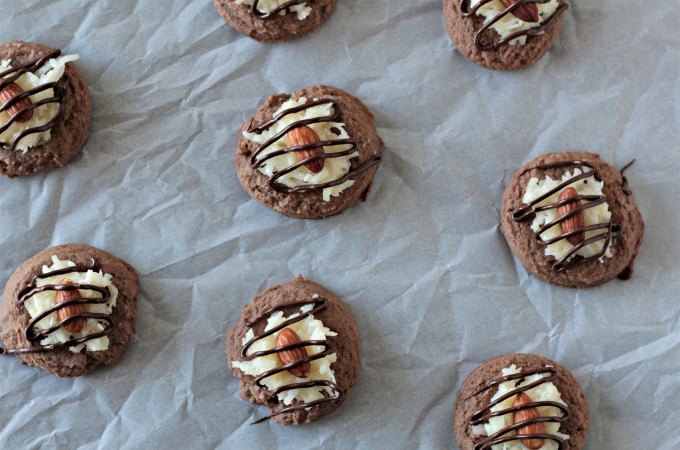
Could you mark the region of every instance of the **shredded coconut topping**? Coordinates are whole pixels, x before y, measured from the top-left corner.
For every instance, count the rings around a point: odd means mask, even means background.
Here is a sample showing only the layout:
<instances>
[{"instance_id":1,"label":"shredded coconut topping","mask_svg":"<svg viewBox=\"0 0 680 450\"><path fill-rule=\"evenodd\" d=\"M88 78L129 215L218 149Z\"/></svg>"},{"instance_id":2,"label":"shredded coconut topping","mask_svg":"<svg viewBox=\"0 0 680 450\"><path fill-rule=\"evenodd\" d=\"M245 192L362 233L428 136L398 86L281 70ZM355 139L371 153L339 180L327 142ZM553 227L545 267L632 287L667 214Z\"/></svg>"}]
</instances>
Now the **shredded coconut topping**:
<instances>
[{"instance_id":1,"label":"shredded coconut topping","mask_svg":"<svg viewBox=\"0 0 680 450\"><path fill-rule=\"evenodd\" d=\"M356 151L348 155L324 159L324 168L318 173L314 173L302 166L280 178L276 181L288 187L313 184L321 184L340 179L349 172L351 164L350 160L360 154ZM296 113L292 113L283 117L268 129L258 134L245 131L242 136L259 144L263 144L280 132L286 127L292 123L307 119L332 116L334 112L333 105L329 102L310 107ZM345 129L345 123L325 121L307 125L317 133L321 141L344 139L350 138ZM299 161L295 153L291 152L267 160L258 170L266 176L271 177L276 173L291 166ZM348 180L342 184L323 189L323 201L329 201L331 196L336 197L345 189L353 185L355 180ZM258 159L272 152L292 147L285 134L258 155ZM306 104L308 101L304 96L297 100L287 100L273 115L285 110ZM336 153L349 150L352 145L346 144L323 147L325 153Z\"/></svg>"},{"instance_id":2,"label":"shredded coconut topping","mask_svg":"<svg viewBox=\"0 0 680 450\"><path fill-rule=\"evenodd\" d=\"M84 304L85 312L111 314L118 295L118 290L111 282L112 275L101 272L95 272L90 269L86 272L74 272L58 275L51 277L39 278L35 281L37 287L48 285L58 285L65 278L70 279L73 283L94 285L108 288L111 295L105 304ZM97 333L105 329L104 325L97 320L88 318L81 331L73 333L62 327L47 335L40 343L46 345L62 343ZM56 291L48 290L37 293L23 303L32 318L56 304ZM85 348L89 351L100 351L108 349L109 343L109 336L103 336L69 348L72 353L79 353ZM52 256L53 265L49 266L44 265L42 269L43 275L53 271L75 266L76 264L69 260L61 260L56 256ZM42 330L48 329L60 322L56 310L37 323L36 327ZM84 298L102 298L100 293L85 289L80 289L80 296Z\"/></svg>"},{"instance_id":3,"label":"shredded coconut topping","mask_svg":"<svg viewBox=\"0 0 680 450\"><path fill-rule=\"evenodd\" d=\"M526 205L551 190L563 182L584 173L580 168L574 168L573 176L568 170L563 176L561 180L554 180L549 177L539 181L535 176L529 180L523 200ZM608 204L605 202L599 205L583 210L585 226L611 222L611 216ZM598 182L593 175L584 179L571 184L566 187L572 187L581 195L603 195L602 190L605 182ZM561 239L556 242L545 247L545 256L553 256L557 261L574 247L567 239ZM557 208L537 212L531 226L534 233L544 225L557 219ZM580 255L585 258L596 255L602 251L606 240L602 239L585 246L578 250L574 255ZM559 223L542 233L540 238L547 240L563 235ZM539 203L534 207L546 206L557 202L562 190ZM585 240L606 232L606 230L598 229L585 232ZM608 258L613 257L609 247L604 256ZM603 262L602 257L599 262Z\"/></svg>"},{"instance_id":4,"label":"shredded coconut topping","mask_svg":"<svg viewBox=\"0 0 680 450\"><path fill-rule=\"evenodd\" d=\"M488 423L474 426L473 433L488 436L492 435L514 424L513 414L509 413L499 416L490 418ZM551 401L567 405L562 399L559 391L552 382L546 382L524 392L534 401ZM520 379L512 380L500 384L497 393L492 397L491 402L516 388L525 386L545 377L544 373L525 376L523 383L519 383ZM521 442L514 440L492 446L492 450L528 450ZM541 417L563 417L562 413L558 408L551 406L536 407ZM559 432L560 423L554 422L544 422L546 434L551 434L568 440L570 436ZM490 409L491 413L512 407L517 396L513 395ZM514 364L501 370L503 376L513 375L521 372L521 368L517 368ZM546 439L545 443L540 450L558 450L558 444L552 440ZM505 435L516 435L513 430Z\"/></svg>"},{"instance_id":5,"label":"shredded coconut topping","mask_svg":"<svg viewBox=\"0 0 680 450\"><path fill-rule=\"evenodd\" d=\"M260 0L256 9L262 13L268 13L291 0ZM287 8L292 12L297 13L297 19L302 20L306 19L312 11L311 7L307 6L307 3L300 3L302 4L293 5ZM254 0L234 0L238 4L244 4L252 6ZM287 14L285 9L278 13L279 15L283 15Z\"/></svg>"},{"instance_id":6,"label":"shredded coconut topping","mask_svg":"<svg viewBox=\"0 0 680 450\"><path fill-rule=\"evenodd\" d=\"M559 5L557 0L552 0L547 3L536 3L539 13L539 22L524 22L511 13L502 18L490 27L493 29L503 38L517 32L539 27L546 20L554 14ZM477 9L476 15L485 16L485 24L508 8L499 0L493 0ZM508 42L512 45L518 44L525 45L527 36L522 36ZM471 9L482 0L471 0L470 5Z\"/></svg>"},{"instance_id":7,"label":"shredded coconut topping","mask_svg":"<svg viewBox=\"0 0 680 450\"><path fill-rule=\"evenodd\" d=\"M79 59L79 55L67 55L50 59L34 73L26 72L14 82L25 91L32 89L45 84L58 81L63 75L66 63ZM27 129L39 127L48 123L56 116L60 107L59 103L54 102L45 104L34 109L32 118L24 123L16 121L5 131L0 136L0 142L10 144L18 134ZM24 137L18 142L16 149L25 153L30 148L44 144L51 139L51 133L49 129L42 132L31 134ZM29 97L34 104L41 100L54 97L54 89L45 89ZM1 60L0 65L0 73L12 69L11 60ZM9 114L5 111L0 113L0 125L7 123L10 118Z\"/></svg>"},{"instance_id":8,"label":"shredded coconut topping","mask_svg":"<svg viewBox=\"0 0 680 450\"><path fill-rule=\"evenodd\" d=\"M335 382L334 372L330 367L337 359L336 354L332 353L323 358L315 360L310 362L311 369L309 377L302 379L296 377L288 371L281 372L263 379L261 383L266 386L268 390L274 390L280 387L303 381L326 380ZM303 320L292 324L287 327L296 332L302 341L313 340L325 340L330 336L338 336L335 332L324 326L321 320L314 319L313 314L308 316ZM291 405L294 400L307 403L324 398L323 392L333 395L332 389L326 386L292 389L277 394L278 399L286 405ZM256 358L251 361L232 361L232 367L237 368L247 375L256 376L282 365L277 353ZM306 305L300 308L300 313L295 313L285 318L282 311L275 312L268 318L265 332L279 325L284 322L312 309L314 305ZM279 333L274 334L258 340L248 349L247 355L260 351L269 350L276 347L276 339ZM324 346L306 346L305 348L310 356L324 351ZM254 338L254 332L249 328L242 342L244 344Z\"/></svg>"}]
</instances>

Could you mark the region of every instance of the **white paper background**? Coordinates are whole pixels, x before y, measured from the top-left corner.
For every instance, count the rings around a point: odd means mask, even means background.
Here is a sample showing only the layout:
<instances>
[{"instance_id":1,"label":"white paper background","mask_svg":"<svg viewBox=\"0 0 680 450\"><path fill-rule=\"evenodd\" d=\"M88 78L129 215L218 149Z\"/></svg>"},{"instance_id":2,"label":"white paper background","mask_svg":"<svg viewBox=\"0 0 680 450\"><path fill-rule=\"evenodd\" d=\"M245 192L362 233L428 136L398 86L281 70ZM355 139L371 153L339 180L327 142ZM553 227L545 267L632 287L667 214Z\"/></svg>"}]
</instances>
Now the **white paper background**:
<instances>
[{"instance_id":1,"label":"white paper background","mask_svg":"<svg viewBox=\"0 0 680 450\"><path fill-rule=\"evenodd\" d=\"M680 447L680 305L679 177L680 107L679 3L608 0L572 3L558 41L546 57L525 71L505 73L483 70L457 54L445 31L440 0L378 1L341 0L330 21L309 36L281 46L253 42L225 26L209 0L0 1L0 41L16 39L39 42L82 55L78 65L89 84L93 100L93 119L85 149L65 168L25 178L0 181L0 277L3 284L22 261L48 246L77 241L101 247L132 263L142 279L136 335L118 365L78 379L59 379L8 357L0 359L0 447L5 448L413 448L456 448L452 428L453 400L463 380L478 365L499 354L528 351L553 358L572 370L589 397L592 417L588 449L671 449ZM580 291L552 287L533 278L515 261L497 226L502 189L519 165L544 152L583 149L598 152L617 167L637 158L627 175L648 227L632 280ZM236 179L232 162L239 127L268 95L319 83L334 85L360 96L375 113L378 129L385 142L384 159L369 201L325 221L292 220L275 214L249 198ZM237 381L228 370L223 347L227 328L234 324L244 303L267 286L288 281L299 273L326 286L348 302L361 328L364 362L358 385L346 404L333 415L305 427L282 427L273 422L250 426L267 411L240 400Z\"/></svg>"}]
</instances>

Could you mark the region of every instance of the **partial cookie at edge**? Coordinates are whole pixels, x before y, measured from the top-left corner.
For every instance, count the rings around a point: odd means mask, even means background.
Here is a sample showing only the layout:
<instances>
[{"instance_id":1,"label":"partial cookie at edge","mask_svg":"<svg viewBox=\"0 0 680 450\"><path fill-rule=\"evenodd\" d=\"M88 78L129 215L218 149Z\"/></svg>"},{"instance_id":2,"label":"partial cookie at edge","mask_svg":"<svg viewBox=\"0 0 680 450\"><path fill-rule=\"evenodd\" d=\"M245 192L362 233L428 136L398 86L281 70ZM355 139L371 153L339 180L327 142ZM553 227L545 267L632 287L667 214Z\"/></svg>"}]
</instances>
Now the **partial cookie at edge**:
<instances>
[{"instance_id":1,"label":"partial cookie at edge","mask_svg":"<svg viewBox=\"0 0 680 450\"><path fill-rule=\"evenodd\" d=\"M315 29L330 17L338 0L308 0L307 3L312 9L309 16L302 20L297 19L297 13L287 10L285 15L263 20L253 16L251 12L251 6L246 4L238 4L233 0L213 0L214 5L220 15L227 24L242 34L256 40L264 42L283 42L312 33Z\"/></svg>"},{"instance_id":2,"label":"partial cookie at edge","mask_svg":"<svg viewBox=\"0 0 680 450\"><path fill-rule=\"evenodd\" d=\"M466 378L457 395L454 408L454 431L457 443L461 450L473 450L476 436L472 433L472 427L467 423L473 413L487 406L498 389L492 388L477 396L472 395L491 380L499 377L503 368L509 367L513 364L522 369L539 368L550 366L556 368L557 378L553 383L559 391L562 399L567 405L569 409L569 417L567 421L561 424L560 431L570 435L564 450L579 450L584 447L589 431L590 412L588 402L584 392L580 385L571 372L556 362L541 356L529 354L511 354L492 359L483 364L476 369Z\"/></svg>"},{"instance_id":3,"label":"partial cookie at edge","mask_svg":"<svg viewBox=\"0 0 680 450\"><path fill-rule=\"evenodd\" d=\"M475 43L475 34L484 24L484 16L463 17L459 9L459 0L443 0L444 19L448 34L460 53L473 62L485 68L496 70L514 70L523 68L536 62L543 57L553 45L561 29L565 13L560 14L542 35L529 36L525 45L515 45L505 44L495 50L484 51L478 48ZM559 5L567 4L567 0L559 0ZM496 33L490 29L489 33Z\"/></svg>"},{"instance_id":4,"label":"partial cookie at edge","mask_svg":"<svg viewBox=\"0 0 680 450\"><path fill-rule=\"evenodd\" d=\"M62 115L52 129L51 138L48 142L30 149L24 153L18 150L11 150L0 147L0 173L10 178L32 174L63 166L83 148L91 120L91 102L89 90L81 74L73 62L68 62L66 66L65 74L68 78ZM11 59L19 64L24 64L45 55L55 49L40 44L18 41L11 41L0 45L0 59Z\"/></svg>"}]
</instances>

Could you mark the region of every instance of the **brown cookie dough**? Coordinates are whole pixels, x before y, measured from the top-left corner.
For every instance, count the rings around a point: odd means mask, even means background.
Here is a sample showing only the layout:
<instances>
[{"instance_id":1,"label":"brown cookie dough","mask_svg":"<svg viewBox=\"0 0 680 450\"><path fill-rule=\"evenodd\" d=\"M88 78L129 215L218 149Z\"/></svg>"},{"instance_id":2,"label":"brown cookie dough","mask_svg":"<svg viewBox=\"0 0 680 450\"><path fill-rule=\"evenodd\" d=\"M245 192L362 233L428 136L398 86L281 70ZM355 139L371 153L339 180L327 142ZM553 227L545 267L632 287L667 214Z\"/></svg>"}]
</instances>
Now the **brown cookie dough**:
<instances>
[{"instance_id":1,"label":"brown cookie dough","mask_svg":"<svg viewBox=\"0 0 680 450\"><path fill-rule=\"evenodd\" d=\"M45 143L31 148L24 152L13 148L9 145L0 143L0 173L10 178L27 175L47 170L56 167L62 167L76 154L80 151L84 143L91 120L91 102L88 88L81 74L73 63L68 62L63 77L64 82L63 93L61 101L61 111L57 116L51 130L51 139ZM34 62L56 50L40 44L17 41L11 41L0 45L0 60L10 59L14 68ZM4 125L4 121L0 118L0 126ZM55 87L55 93L60 90Z\"/></svg>"},{"instance_id":2,"label":"brown cookie dough","mask_svg":"<svg viewBox=\"0 0 680 450\"><path fill-rule=\"evenodd\" d=\"M260 203L286 216L300 218L322 219L339 213L358 200L365 201L372 184L380 160L383 143L376 130L372 113L359 99L339 89L326 86L314 86L297 91L291 95L281 94L270 96L258 110L256 116L247 121L241 128L235 162L238 179L245 190ZM297 100L305 96L308 105L315 99L325 102L335 102L339 111L339 117L321 122L329 122L344 123L346 132L356 145L358 156L350 159L349 179L354 180L354 184L341 192L338 196L330 197L330 201L325 201L322 196L323 189L317 188L295 192L286 192L286 187L272 180L258 170L253 162L260 144L243 136L244 132L261 127L272 120L274 113L289 99ZM305 127L299 121L291 125L294 130ZM299 167L297 171L307 171L307 167Z\"/></svg>"},{"instance_id":3,"label":"brown cookie dough","mask_svg":"<svg viewBox=\"0 0 680 450\"><path fill-rule=\"evenodd\" d=\"M361 345L358 327L347 305L324 287L299 276L292 281L282 285L271 287L254 297L251 302L243 308L238 323L229 330L226 342L226 350L231 370L240 380L240 391L243 398L255 404L262 404L268 407L273 418L282 425L309 423L335 410L345 402L355 385L358 377L361 365ZM329 386L335 395L325 392L323 399L305 403L297 399L286 405L280 401L275 393L257 385L255 376L247 374L232 364L248 359L242 355L244 347L244 338L252 325L255 339L266 339L264 329L271 314L281 310L287 318L296 313L302 313L300 308L305 305L312 305L313 318L322 322L323 326L338 334L334 336L326 336L326 341L316 341L317 345L327 345L323 352L313 353L312 347L307 347L311 366L309 378L296 378L293 383L304 383L317 379L314 364L320 363L316 357L322 353L335 354L337 358L330 366L335 378L335 383L321 383L317 386ZM299 326L306 318L307 314L302 314L290 322L279 324L269 339L278 343L278 334L281 330ZM277 359L277 370L282 366L280 353L271 352ZM304 361L294 359L294 368L304 366ZM290 375L287 371L282 370L283 375ZM251 348L246 348L246 352L250 352ZM269 350L273 348L265 344Z\"/></svg>"},{"instance_id":4,"label":"brown cookie dough","mask_svg":"<svg viewBox=\"0 0 680 450\"><path fill-rule=\"evenodd\" d=\"M133 327L137 318L137 307L136 303L139 291L138 278L133 268L126 262L102 250L82 244L67 244L46 249L27 260L16 270L7 283L0 308L0 324L3 330L0 334L5 346L2 353L15 354L23 364L39 367L60 377L83 375L94 371L99 364L111 365L116 363L133 334ZM70 341L53 349L42 347L39 337L34 343L27 338L26 333L31 316L24 305L19 299L26 294L35 286L36 276L38 279L52 276L42 272L43 265L52 266L52 256L56 256L61 260L69 260L76 264L74 270L65 269L64 277L68 279L69 275L78 272L83 273L90 269L112 275L111 282L118 290L115 306L108 317L111 321L110 327L105 319L97 321L103 325L109 340L108 350L92 351L84 348L80 353L70 352L69 347L76 344ZM89 301L84 305L85 311L77 312L78 317L87 318ZM84 290L68 291L77 293L82 296L94 290ZM56 309L58 315L60 310L67 311L68 305ZM47 292L56 294L55 289L47 288ZM34 333L38 328L31 327L30 333ZM65 322L62 327L69 327L69 323ZM71 323L80 321L72 319ZM71 340L76 338L71 334Z\"/></svg>"},{"instance_id":5,"label":"brown cookie dough","mask_svg":"<svg viewBox=\"0 0 680 450\"><path fill-rule=\"evenodd\" d=\"M501 211L501 230L514 254L527 269L543 280L556 285L578 288L598 285L618 276L623 279L628 279L632 274L634 260L642 242L645 226L627 182L620 172L610 165L600 159L598 154L586 152L544 154L531 161L518 170L510 182L503 196ZM525 208L526 213L530 213L532 208L522 202L529 180L533 177L541 180L548 176L555 180L560 180L567 170L573 175L576 166L570 161L585 161L595 169L595 180L604 182L603 193L611 215L612 229L610 233L606 227L598 231L611 234L610 250L612 254L612 258L604 257L601 263L598 258L587 260L578 255L560 271L559 262L554 257L545 255L544 246L535 236L531 226L533 215L529 214L524 218L512 217L518 208ZM562 167L540 169L535 166L561 164ZM592 199L582 201L582 205L597 204ZM569 186L578 186L575 179Z\"/></svg>"},{"instance_id":6,"label":"brown cookie dough","mask_svg":"<svg viewBox=\"0 0 680 450\"><path fill-rule=\"evenodd\" d=\"M444 19L449 36L461 54L473 62L483 67L496 70L511 70L523 68L539 60L552 46L561 28L564 16L564 9L558 9L554 15L554 20L546 19L541 27L546 26L542 34L528 35L525 45L505 43L494 49L485 49L500 41L500 35L493 29L489 29L481 34L478 46L475 41L477 33L484 25L485 20L484 16L474 14L468 17L464 16L461 10L461 0L443 0ZM568 4L567 0L559 0L560 7L565 9ZM466 7L470 4L470 0L464 0Z\"/></svg>"},{"instance_id":7,"label":"brown cookie dough","mask_svg":"<svg viewBox=\"0 0 680 450\"><path fill-rule=\"evenodd\" d=\"M540 356L528 354L512 354L495 358L485 363L472 372L464 382L457 396L454 409L454 430L457 443L461 450L471 450L488 436L474 433L471 423L472 419L481 419L480 424L489 423L485 417L489 412L492 397L498 392L499 388L493 381L506 382L508 378L502 379L502 369L507 368L514 364L521 373L530 376L527 372L540 375L552 382L559 392L568 412L559 418L563 420L560 424L559 432L570 436L564 442L563 450L578 450L583 448L588 435L590 414L587 400L581 386L569 371L554 361ZM513 399L521 391L526 393L532 387L526 386L513 389L514 394L508 393ZM524 379L522 375L517 375L518 385ZM544 380L537 380L536 386L542 385ZM480 446L481 449L492 448L488 446ZM539 400L530 398L531 403ZM553 439L545 439L546 444ZM501 444L496 448L502 448Z\"/></svg>"},{"instance_id":8,"label":"brown cookie dough","mask_svg":"<svg viewBox=\"0 0 680 450\"><path fill-rule=\"evenodd\" d=\"M252 6L244 3L238 4L233 0L213 0L215 7L225 22L239 32L256 40L266 42L284 42L310 33L329 18L335 7L337 0L304 0L307 6L311 7L311 11L305 19L298 19L297 13L286 8L284 16L277 13L268 14L260 12L253 14Z\"/></svg>"}]
</instances>

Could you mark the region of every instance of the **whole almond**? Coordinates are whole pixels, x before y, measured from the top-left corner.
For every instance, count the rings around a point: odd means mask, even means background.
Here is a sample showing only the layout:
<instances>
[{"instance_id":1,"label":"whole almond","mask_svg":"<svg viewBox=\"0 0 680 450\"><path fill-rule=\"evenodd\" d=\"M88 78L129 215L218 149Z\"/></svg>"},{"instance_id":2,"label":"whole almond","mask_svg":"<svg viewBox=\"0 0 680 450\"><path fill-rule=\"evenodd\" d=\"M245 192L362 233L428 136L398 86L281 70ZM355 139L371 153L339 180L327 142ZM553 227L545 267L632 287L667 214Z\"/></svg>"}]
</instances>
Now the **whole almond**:
<instances>
[{"instance_id":1,"label":"whole almond","mask_svg":"<svg viewBox=\"0 0 680 450\"><path fill-rule=\"evenodd\" d=\"M519 19L525 22L538 22L540 19L538 8L535 3L525 3L514 10L512 13L514 15ZM507 7L509 7L517 2L519 0L501 0L503 4Z\"/></svg>"},{"instance_id":2,"label":"whole almond","mask_svg":"<svg viewBox=\"0 0 680 450\"><path fill-rule=\"evenodd\" d=\"M74 304L58 309L58 317L60 321L72 316L85 312L84 305L80 304ZM60 290L56 292L56 302L59 303L81 297L79 288L73 290ZM85 324L85 319L79 318L63 326L71 333L76 333L81 331ZM74 284L71 280L65 278L61 281L61 285Z\"/></svg>"},{"instance_id":3,"label":"whole almond","mask_svg":"<svg viewBox=\"0 0 680 450\"><path fill-rule=\"evenodd\" d=\"M541 417L536 407L528 408L513 412L513 423L516 424L528 420ZM545 427L542 422L536 422L521 427L516 430L517 434L526 435L538 435L546 433ZM544 445L546 439L540 438L542 439L522 439L521 441L524 446L532 450L539 449ZM521 391L516 397L513 406L521 406L532 402L532 399L528 395Z\"/></svg>"},{"instance_id":4,"label":"whole almond","mask_svg":"<svg viewBox=\"0 0 680 450\"><path fill-rule=\"evenodd\" d=\"M582 211L560 222L560 227L563 233L567 233L584 227L584 215ZM574 201L558 207L557 212L558 217L561 217L570 212L580 207L582 203L579 199L578 201ZM568 187L559 195L559 201L564 200L578 196L578 192L572 187ZM585 234L581 232L567 238L568 242L575 246L581 243L585 240Z\"/></svg>"},{"instance_id":5,"label":"whole almond","mask_svg":"<svg viewBox=\"0 0 680 450\"><path fill-rule=\"evenodd\" d=\"M308 353L304 347L297 348L278 352L279 359L284 365L298 361L308 357ZM296 343L301 342L300 338L295 331L289 328L284 328L277 337L276 342L276 347L279 347ZM288 370L291 374L298 378L306 378L310 375L311 367L309 362L305 362L305 363L289 369Z\"/></svg>"},{"instance_id":6,"label":"whole almond","mask_svg":"<svg viewBox=\"0 0 680 450\"><path fill-rule=\"evenodd\" d=\"M24 92L22 88L15 83L10 83L0 91L0 105L1 105ZM15 103L5 111L11 116L15 116L23 109L33 104L29 97L25 97ZM33 115L33 110L28 110L17 117L16 122L25 122L31 119Z\"/></svg>"},{"instance_id":7,"label":"whole almond","mask_svg":"<svg viewBox=\"0 0 680 450\"><path fill-rule=\"evenodd\" d=\"M287 133L287 137L291 146L292 147L310 144L321 141L318 135L312 128L306 126L302 126L292 129ZM304 150L296 151L296 155L300 161L319 155L324 153L323 147L316 147ZM324 167L324 159L319 159L305 164L305 167L313 173L318 173L322 171Z\"/></svg>"}]
</instances>

